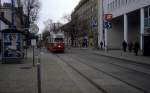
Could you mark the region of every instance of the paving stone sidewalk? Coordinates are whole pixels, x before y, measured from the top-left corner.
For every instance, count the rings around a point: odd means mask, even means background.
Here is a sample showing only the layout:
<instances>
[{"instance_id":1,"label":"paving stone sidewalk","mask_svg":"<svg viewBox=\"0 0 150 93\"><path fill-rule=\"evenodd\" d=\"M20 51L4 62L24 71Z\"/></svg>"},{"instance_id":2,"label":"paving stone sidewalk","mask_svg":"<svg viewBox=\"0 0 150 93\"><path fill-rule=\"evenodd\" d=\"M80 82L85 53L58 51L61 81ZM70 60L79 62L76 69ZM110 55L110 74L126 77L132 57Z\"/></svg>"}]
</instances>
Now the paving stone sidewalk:
<instances>
[{"instance_id":1,"label":"paving stone sidewalk","mask_svg":"<svg viewBox=\"0 0 150 93\"><path fill-rule=\"evenodd\" d=\"M36 81L37 83L36 72L36 68L34 67L32 67L32 60L31 55L28 54L28 55L27 59L25 59L20 63L12 63L10 62L5 64L1 64L1 61L0 64L0 93L37 93L37 85Z\"/></svg>"},{"instance_id":2,"label":"paving stone sidewalk","mask_svg":"<svg viewBox=\"0 0 150 93\"><path fill-rule=\"evenodd\" d=\"M140 51L138 56L134 56L136 55L132 52L131 53L129 52L124 52L120 50L111 50L107 51L101 50L93 50L94 53L104 56L116 58L125 60L139 63L146 64L150 65L150 56L143 56L141 52Z\"/></svg>"},{"instance_id":3,"label":"paving stone sidewalk","mask_svg":"<svg viewBox=\"0 0 150 93\"><path fill-rule=\"evenodd\" d=\"M38 93L37 84L37 66L33 67L33 61L32 57L33 57L32 49L29 49L28 52L27 58L21 63L15 63L9 64L11 63L5 64L1 64L0 62L0 93ZM58 62L57 58L50 53L47 53L41 52L41 75L42 89L42 93L83 93L80 89L74 82L70 77L66 71L58 64ZM35 51L35 66L37 63L37 57L39 53L36 49Z\"/></svg>"}]
</instances>

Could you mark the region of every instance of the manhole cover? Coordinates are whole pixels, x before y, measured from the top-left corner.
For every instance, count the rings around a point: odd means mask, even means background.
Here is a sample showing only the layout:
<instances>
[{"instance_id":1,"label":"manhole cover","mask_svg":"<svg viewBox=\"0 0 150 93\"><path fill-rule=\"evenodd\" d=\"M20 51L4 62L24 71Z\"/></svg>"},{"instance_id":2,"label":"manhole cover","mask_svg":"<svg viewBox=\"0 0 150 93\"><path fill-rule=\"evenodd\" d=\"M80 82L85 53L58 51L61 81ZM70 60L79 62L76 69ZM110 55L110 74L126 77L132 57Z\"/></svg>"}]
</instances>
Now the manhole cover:
<instances>
[{"instance_id":1,"label":"manhole cover","mask_svg":"<svg viewBox=\"0 0 150 93\"><path fill-rule=\"evenodd\" d=\"M33 67L21 67L21 69L31 69Z\"/></svg>"}]
</instances>

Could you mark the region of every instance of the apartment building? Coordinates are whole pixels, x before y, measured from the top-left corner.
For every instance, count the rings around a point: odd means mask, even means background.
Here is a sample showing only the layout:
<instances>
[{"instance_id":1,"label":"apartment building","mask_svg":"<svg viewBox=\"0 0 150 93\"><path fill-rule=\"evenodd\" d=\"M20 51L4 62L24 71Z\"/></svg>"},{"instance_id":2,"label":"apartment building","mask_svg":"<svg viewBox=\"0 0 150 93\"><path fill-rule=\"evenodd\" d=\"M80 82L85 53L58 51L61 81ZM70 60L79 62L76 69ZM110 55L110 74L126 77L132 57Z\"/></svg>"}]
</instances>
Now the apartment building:
<instances>
[{"instance_id":1,"label":"apartment building","mask_svg":"<svg viewBox=\"0 0 150 93\"><path fill-rule=\"evenodd\" d=\"M97 36L98 32L98 2L97 4L98 0L81 0L78 5L77 5L75 9L71 15L73 25L75 29L74 30L74 34L75 32L74 36L75 42L78 42L84 40L82 39L87 39L88 43L90 46L94 46L94 47L98 46L98 34Z\"/></svg>"}]
</instances>

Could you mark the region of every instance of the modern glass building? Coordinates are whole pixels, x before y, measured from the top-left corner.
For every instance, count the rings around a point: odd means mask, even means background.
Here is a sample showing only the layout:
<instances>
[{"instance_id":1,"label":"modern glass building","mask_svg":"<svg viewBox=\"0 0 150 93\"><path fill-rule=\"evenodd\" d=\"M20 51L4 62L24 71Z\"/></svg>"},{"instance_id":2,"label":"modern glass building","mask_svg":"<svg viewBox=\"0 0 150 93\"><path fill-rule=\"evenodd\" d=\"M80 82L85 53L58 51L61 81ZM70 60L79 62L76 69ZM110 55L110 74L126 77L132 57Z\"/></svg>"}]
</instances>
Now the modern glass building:
<instances>
[{"instance_id":1,"label":"modern glass building","mask_svg":"<svg viewBox=\"0 0 150 93\"><path fill-rule=\"evenodd\" d=\"M140 44L141 51L145 49L145 46L149 46L150 48L150 45L145 42L149 42L150 44L149 36L150 38L150 0L103 0L104 2L103 1L104 10L104 14L112 14L113 16L112 25L112 29L108 30L105 36L106 39L103 40L107 40L108 47L114 49L120 49L121 47L122 42L124 39L127 43L132 42L138 41Z\"/></svg>"}]
</instances>

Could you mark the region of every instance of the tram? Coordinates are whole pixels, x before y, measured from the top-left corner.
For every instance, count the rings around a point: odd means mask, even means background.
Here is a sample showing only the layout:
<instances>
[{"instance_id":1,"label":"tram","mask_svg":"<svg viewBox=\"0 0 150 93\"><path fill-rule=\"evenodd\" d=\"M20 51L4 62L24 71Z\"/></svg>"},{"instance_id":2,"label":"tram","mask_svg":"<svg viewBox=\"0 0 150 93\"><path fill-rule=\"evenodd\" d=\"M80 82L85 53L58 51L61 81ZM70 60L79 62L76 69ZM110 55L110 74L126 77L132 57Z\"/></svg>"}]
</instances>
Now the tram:
<instances>
[{"instance_id":1,"label":"tram","mask_svg":"<svg viewBox=\"0 0 150 93\"><path fill-rule=\"evenodd\" d=\"M65 48L64 39L64 34L62 33L50 33L50 36L47 37L47 49L52 52L64 52Z\"/></svg>"}]
</instances>

